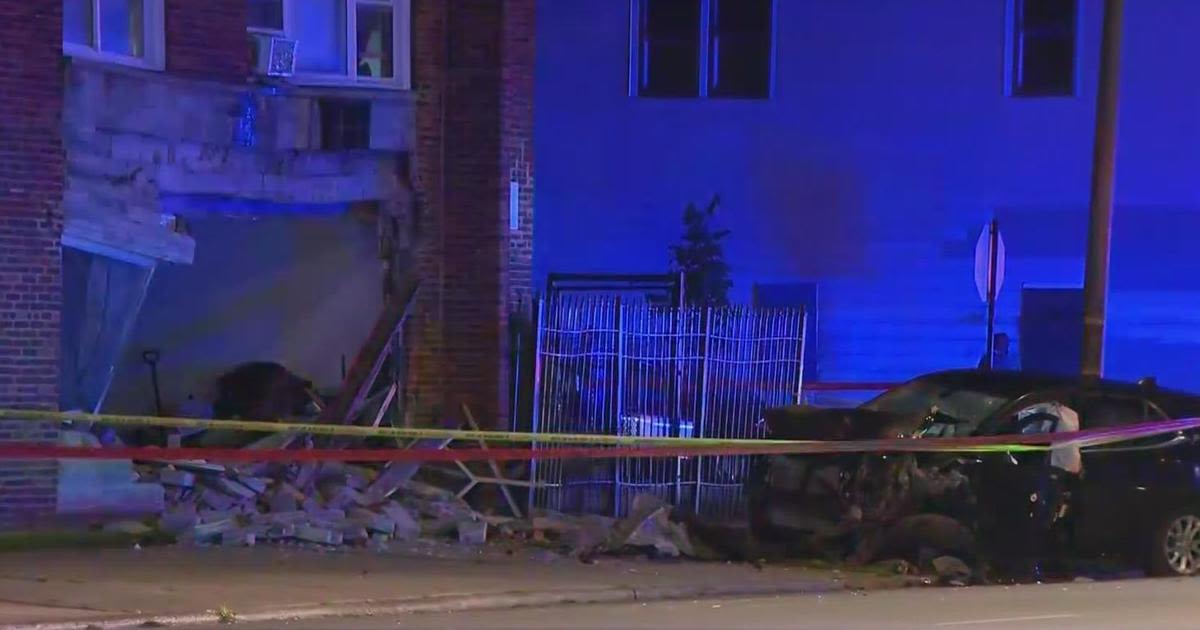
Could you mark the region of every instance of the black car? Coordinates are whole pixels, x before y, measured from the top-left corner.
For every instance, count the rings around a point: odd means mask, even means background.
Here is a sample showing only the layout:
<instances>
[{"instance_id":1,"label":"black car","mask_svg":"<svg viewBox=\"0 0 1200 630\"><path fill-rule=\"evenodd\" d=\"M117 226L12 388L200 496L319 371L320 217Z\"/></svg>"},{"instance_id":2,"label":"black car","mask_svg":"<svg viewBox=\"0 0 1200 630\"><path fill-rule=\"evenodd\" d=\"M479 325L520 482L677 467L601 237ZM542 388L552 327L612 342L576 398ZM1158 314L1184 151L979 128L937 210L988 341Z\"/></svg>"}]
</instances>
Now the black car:
<instances>
[{"instance_id":1,"label":"black car","mask_svg":"<svg viewBox=\"0 0 1200 630\"><path fill-rule=\"evenodd\" d=\"M1046 556L1123 555L1159 575L1191 575L1200 571L1200 429L1077 451L1076 470L1055 468L1046 452L1020 452L983 455L912 455L921 472L915 479L953 473L968 487L970 499L937 503L928 491L910 502L908 511L940 511L969 524L995 561L1035 561ZM1062 426L1065 416L1074 413L1079 429L1110 428L1140 423L1200 416L1200 396L1158 388L1151 380L1134 383L1035 375L1026 373L961 370L932 373L898 386L855 409L790 408L769 410L764 418L771 439L861 439L895 437L951 437L1042 433L1074 428ZM784 456L760 459L751 483L751 524L761 536L778 536L799 528L802 536L845 534L848 513L861 523L865 500L855 495L864 485L864 456L819 457ZM904 515L894 509L877 521ZM786 514L808 510L800 519Z\"/></svg>"}]
</instances>

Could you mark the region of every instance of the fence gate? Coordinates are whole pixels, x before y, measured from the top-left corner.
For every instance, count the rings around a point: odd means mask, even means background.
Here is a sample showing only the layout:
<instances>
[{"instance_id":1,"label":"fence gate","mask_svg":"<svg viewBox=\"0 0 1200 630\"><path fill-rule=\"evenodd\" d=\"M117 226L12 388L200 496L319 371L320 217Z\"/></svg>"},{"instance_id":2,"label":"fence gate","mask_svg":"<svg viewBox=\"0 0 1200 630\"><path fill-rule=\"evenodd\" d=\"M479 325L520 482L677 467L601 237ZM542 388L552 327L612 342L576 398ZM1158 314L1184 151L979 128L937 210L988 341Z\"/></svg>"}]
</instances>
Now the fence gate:
<instances>
[{"instance_id":1,"label":"fence gate","mask_svg":"<svg viewBox=\"0 0 1200 630\"><path fill-rule=\"evenodd\" d=\"M707 308L665 308L629 300L564 295L542 301L538 306L533 429L534 433L579 433L656 437L761 438L760 420L764 408L797 403L802 380L805 320L803 312L795 309ZM627 459L535 462L530 500L532 507L570 512L624 515L634 495L648 492L712 518L733 518L743 510L742 487L750 464L747 456L708 456L688 458Z\"/></svg>"}]
</instances>

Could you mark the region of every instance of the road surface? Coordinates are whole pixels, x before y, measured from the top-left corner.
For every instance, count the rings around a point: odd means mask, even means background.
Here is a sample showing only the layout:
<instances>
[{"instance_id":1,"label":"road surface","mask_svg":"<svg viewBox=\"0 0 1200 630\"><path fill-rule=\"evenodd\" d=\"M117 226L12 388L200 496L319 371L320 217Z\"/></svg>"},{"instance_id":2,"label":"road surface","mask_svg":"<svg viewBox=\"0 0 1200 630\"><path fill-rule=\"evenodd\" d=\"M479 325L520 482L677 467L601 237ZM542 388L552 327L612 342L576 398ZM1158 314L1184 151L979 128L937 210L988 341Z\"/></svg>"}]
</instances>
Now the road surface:
<instances>
[{"instance_id":1,"label":"road surface","mask_svg":"<svg viewBox=\"0 0 1200 630\"><path fill-rule=\"evenodd\" d=\"M680 628L894 628L1003 629L1200 628L1200 579L1147 580L955 589L921 589L771 598L583 606L378 618L337 619L263 624L236 624L238 630L267 628L370 630L388 628Z\"/></svg>"}]
</instances>

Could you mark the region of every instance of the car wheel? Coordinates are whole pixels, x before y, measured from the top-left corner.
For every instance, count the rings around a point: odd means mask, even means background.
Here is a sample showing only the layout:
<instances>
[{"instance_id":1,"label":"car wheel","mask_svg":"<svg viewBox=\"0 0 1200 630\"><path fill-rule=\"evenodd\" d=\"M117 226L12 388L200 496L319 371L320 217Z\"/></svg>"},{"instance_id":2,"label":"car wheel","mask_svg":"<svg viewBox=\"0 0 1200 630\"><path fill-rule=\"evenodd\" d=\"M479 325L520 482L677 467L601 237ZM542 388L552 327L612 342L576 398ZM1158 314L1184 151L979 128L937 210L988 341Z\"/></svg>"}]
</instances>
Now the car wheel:
<instances>
[{"instance_id":1,"label":"car wheel","mask_svg":"<svg viewBox=\"0 0 1200 630\"><path fill-rule=\"evenodd\" d=\"M1180 510L1168 514L1154 531L1151 543L1147 566L1148 574L1159 576L1186 576L1195 575L1200 569L1200 510Z\"/></svg>"}]
</instances>

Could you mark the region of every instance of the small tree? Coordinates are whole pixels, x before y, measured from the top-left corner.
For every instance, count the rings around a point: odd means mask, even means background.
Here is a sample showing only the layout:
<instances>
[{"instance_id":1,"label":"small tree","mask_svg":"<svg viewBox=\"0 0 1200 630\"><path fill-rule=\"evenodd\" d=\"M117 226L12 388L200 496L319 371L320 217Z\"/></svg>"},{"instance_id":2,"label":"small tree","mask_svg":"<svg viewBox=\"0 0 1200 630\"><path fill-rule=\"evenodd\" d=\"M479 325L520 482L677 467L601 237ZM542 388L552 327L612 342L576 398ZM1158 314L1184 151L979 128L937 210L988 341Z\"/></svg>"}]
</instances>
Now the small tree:
<instances>
[{"instance_id":1,"label":"small tree","mask_svg":"<svg viewBox=\"0 0 1200 630\"><path fill-rule=\"evenodd\" d=\"M683 212L684 229L681 241L670 247L673 273L683 273L686 302L693 305L723 305L728 303L728 291L732 284L729 275L729 267L724 258L722 242L729 234L730 230L715 230L710 223L720 202L720 197L716 194L703 210L690 202Z\"/></svg>"}]
</instances>

